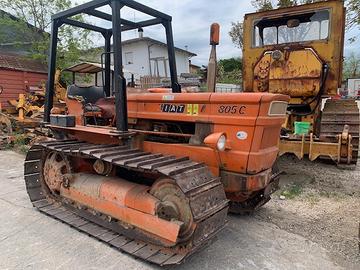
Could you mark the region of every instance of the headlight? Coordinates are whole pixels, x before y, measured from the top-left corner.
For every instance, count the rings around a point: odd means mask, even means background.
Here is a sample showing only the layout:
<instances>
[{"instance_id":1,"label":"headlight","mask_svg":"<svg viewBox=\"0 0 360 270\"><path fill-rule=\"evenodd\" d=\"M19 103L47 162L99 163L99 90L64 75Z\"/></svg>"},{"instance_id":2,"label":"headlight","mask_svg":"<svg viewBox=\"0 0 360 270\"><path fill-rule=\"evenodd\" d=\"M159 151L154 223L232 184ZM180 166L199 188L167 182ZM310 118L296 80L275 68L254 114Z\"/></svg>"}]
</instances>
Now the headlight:
<instances>
[{"instance_id":1,"label":"headlight","mask_svg":"<svg viewBox=\"0 0 360 270\"><path fill-rule=\"evenodd\" d=\"M280 101L272 101L270 105L268 115L271 116L286 116L287 109L288 105L288 102Z\"/></svg>"},{"instance_id":2,"label":"headlight","mask_svg":"<svg viewBox=\"0 0 360 270\"><path fill-rule=\"evenodd\" d=\"M224 151L226 147L226 137L225 135L221 135L217 143L217 149L220 151Z\"/></svg>"},{"instance_id":3,"label":"headlight","mask_svg":"<svg viewBox=\"0 0 360 270\"><path fill-rule=\"evenodd\" d=\"M216 150L221 151L225 151L226 147L226 143L227 139L226 134L222 132L218 133L215 133L211 134L204 139L204 143L208 146Z\"/></svg>"}]
</instances>

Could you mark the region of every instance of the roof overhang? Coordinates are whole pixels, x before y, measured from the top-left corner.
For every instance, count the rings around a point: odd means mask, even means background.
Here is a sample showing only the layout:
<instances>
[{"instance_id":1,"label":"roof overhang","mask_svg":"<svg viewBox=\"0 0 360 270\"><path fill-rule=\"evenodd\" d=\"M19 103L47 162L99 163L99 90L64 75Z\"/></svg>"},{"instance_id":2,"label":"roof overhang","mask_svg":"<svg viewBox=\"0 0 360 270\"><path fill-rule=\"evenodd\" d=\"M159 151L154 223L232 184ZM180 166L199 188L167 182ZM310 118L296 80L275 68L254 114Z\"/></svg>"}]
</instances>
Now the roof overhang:
<instances>
[{"instance_id":1,"label":"roof overhang","mask_svg":"<svg viewBox=\"0 0 360 270\"><path fill-rule=\"evenodd\" d=\"M40 60L30 59L22 56L16 55L4 54L0 54L0 69L4 69L21 71L46 74L47 72L47 66L39 61Z\"/></svg>"},{"instance_id":2,"label":"roof overhang","mask_svg":"<svg viewBox=\"0 0 360 270\"><path fill-rule=\"evenodd\" d=\"M62 71L65 71L77 73L90 74L95 74L103 71L104 69L100 63L86 62L82 62L67 68ZM131 73L133 72L123 69L123 72L126 73ZM114 71L114 66L112 65L110 65L110 70L113 71Z\"/></svg>"},{"instance_id":3,"label":"roof overhang","mask_svg":"<svg viewBox=\"0 0 360 270\"><path fill-rule=\"evenodd\" d=\"M155 39L148 37L144 37L140 38L136 38L122 41L122 45L127 45L139 42L147 42L153 44L155 44L161 46L168 46L165 43ZM194 57L198 55L194 53L177 47L174 47L175 51L182 52L180 53L188 54L190 57Z\"/></svg>"}]
</instances>

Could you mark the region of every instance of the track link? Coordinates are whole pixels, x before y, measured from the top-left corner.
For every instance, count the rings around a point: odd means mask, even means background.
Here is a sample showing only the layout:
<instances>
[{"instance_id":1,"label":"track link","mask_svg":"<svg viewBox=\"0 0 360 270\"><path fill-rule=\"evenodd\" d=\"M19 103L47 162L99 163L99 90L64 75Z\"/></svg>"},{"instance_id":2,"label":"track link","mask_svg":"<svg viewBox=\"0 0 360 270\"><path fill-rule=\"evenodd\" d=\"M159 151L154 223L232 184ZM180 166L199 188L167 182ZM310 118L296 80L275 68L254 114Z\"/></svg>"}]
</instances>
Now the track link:
<instances>
[{"instance_id":1,"label":"track link","mask_svg":"<svg viewBox=\"0 0 360 270\"><path fill-rule=\"evenodd\" d=\"M34 145L27 154L24 167L26 188L31 201L39 211L71 226L121 251L158 265L168 265L179 264L196 251L208 244L225 225L228 209L228 203L220 179L213 176L205 165L192 161L187 158L179 158L151 153L146 153L140 150L124 146L112 145L98 145L72 140L64 140L62 141L50 141ZM111 163L116 166L143 172L155 172L174 180L188 198L196 227L191 239L186 248L168 248L143 241L135 232L120 226L117 221L109 220L90 209L80 209L66 200L62 200L51 195L42 180L42 174L43 158L48 151L57 151L68 156L75 156L89 159L100 159Z\"/></svg>"},{"instance_id":2,"label":"track link","mask_svg":"<svg viewBox=\"0 0 360 270\"><path fill-rule=\"evenodd\" d=\"M349 132L352 137L352 142L353 150L351 164L356 165L358 157L359 149L359 144L360 114L359 109L355 100L341 100L331 99L327 100L322 114L320 132L320 138L325 141L336 142L338 141L337 136L342 133L345 125L349 125ZM347 159L345 159L340 161L340 164L347 164Z\"/></svg>"}]
</instances>

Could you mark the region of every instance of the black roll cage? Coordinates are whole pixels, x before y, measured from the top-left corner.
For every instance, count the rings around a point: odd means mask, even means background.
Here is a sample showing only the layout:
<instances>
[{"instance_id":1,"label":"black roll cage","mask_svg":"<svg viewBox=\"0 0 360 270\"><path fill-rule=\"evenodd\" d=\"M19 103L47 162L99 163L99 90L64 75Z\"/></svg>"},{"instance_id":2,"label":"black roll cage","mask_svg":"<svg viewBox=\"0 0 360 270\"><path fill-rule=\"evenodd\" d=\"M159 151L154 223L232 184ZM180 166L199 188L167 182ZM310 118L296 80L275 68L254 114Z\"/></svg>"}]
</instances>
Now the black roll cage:
<instances>
[{"instance_id":1,"label":"black roll cage","mask_svg":"<svg viewBox=\"0 0 360 270\"><path fill-rule=\"evenodd\" d=\"M119 132L128 132L126 80L123 75L123 68L121 38L121 32L137 29L140 30L145 27L162 24L165 29L170 70L172 93L181 93L181 88L177 79L177 75L174 45L172 27L172 17L135 1L131 0L94 0L56 14L52 16L51 33L48 73L48 85L45 98L45 104L44 123L50 123L50 113L53 106L54 85L56 66L56 60L58 36L58 29L65 24L101 33L105 40L105 71L104 90L108 98L110 95L110 78L111 53L114 53L114 86L116 113L116 127ZM120 18L120 10L124 7L128 7L134 10L144 13L154 18L139 22L134 22ZM71 17L80 14L86 14L101 19L112 22L112 28L108 29L89 24L72 19ZM112 15L95 9L110 4ZM113 37L113 52L111 52L111 37Z\"/></svg>"}]
</instances>

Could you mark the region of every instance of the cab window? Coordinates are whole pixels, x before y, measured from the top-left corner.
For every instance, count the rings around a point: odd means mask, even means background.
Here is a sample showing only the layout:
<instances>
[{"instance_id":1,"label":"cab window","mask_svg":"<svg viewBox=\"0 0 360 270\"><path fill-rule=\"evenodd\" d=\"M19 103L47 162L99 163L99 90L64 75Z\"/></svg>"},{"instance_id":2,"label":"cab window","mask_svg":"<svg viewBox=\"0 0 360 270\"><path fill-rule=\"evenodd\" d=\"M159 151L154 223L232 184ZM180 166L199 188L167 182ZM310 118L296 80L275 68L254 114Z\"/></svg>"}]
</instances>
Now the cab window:
<instances>
[{"instance_id":1,"label":"cab window","mask_svg":"<svg viewBox=\"0 0 360 270\"><path fill-rule=\"evenodd\" d=\"M255 21L253 31L253 46L258 47L269 45L292 43L327 39L329 35L329 10L320 10L322 11L311 12L303 14L271 19L266 19Z\"/></svg>"}]
</instances>

